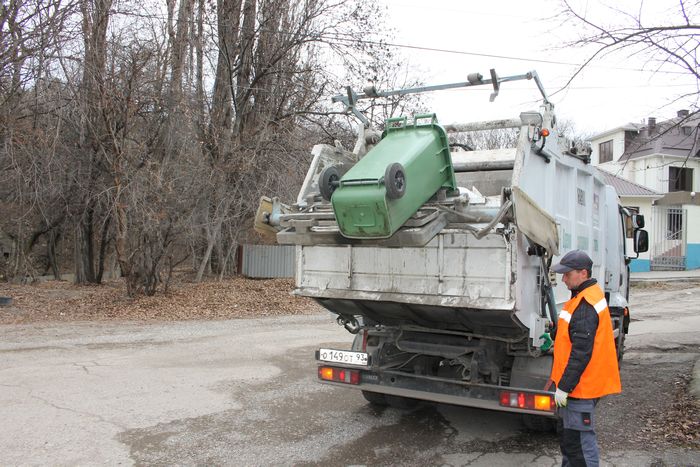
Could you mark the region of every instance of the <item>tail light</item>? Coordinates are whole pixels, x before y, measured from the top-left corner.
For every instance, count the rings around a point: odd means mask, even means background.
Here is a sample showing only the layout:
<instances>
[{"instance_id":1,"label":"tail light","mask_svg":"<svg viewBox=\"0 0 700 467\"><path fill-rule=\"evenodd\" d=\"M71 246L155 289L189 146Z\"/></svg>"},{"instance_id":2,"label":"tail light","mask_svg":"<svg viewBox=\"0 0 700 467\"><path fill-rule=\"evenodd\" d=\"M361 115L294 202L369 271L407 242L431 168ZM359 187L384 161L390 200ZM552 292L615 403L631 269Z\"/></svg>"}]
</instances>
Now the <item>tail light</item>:
<instances>
[{"instance_id":1,"label":"tail light","mask_svg":"<svg viewBox=\"0 0 700 467\"><path fill-rule=\"evenodd\" d=\"M338 382L356 385L360 383L360 371L326 366L318 366L318 376L321 380Z\"/></svg>"},{"instance_id":2,"label":"tail light","mask_svg":"<svg viewBox=\"0 0 700 467\"><path fill-rule=\"evenodd\" d=\"M553 396L550 394L542 394L508 391L501 391L500 396L500 405L506 407L553 412L555 411L555 402Z\"/></svg>"}]
</instances>

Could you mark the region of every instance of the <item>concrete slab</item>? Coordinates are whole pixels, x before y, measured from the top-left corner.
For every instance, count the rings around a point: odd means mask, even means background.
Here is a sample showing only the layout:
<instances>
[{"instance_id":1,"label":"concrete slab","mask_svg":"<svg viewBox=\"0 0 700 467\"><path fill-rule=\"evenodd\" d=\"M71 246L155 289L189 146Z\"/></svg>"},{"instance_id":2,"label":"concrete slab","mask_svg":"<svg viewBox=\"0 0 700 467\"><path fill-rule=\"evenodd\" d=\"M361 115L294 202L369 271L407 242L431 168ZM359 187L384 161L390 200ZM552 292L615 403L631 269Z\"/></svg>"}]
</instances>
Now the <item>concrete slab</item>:
<instances>
[{"instance_id":1,"label":"concrete slab","mask_svg":"<svg viewBox=\"0 0 700 467\"><path fill-rule=\"evenodd\" d=\"M675 271L660 271L638 272L632 272L630 275L630 283L641 282L659 282L682 281L700 281L700 269L693 269L695 270Z\"/></svg>"}]
</instances>

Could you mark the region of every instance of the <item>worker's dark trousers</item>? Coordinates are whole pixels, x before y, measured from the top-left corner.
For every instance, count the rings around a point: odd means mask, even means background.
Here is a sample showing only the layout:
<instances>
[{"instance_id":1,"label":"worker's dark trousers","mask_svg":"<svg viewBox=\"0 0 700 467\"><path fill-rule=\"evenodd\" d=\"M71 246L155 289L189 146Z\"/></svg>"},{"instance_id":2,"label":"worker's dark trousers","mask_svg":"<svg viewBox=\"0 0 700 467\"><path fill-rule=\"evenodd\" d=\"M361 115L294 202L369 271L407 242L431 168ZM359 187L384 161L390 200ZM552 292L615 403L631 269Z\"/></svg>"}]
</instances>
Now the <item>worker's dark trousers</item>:
<instances>
[{"instance_id":1,"label":"worker's dark trousers","mask_svg":"<svg viewBox=\"0 0 700 467\"><path fill-rule=\"evenodd\" d=\"M595 430L595 419L594 412L597 399L573 399L569 398L567 406L559 408L558 412L561 426L560 444L562 453L562 467L599 467L599 454Z\"/></svg>"}]
</instances>

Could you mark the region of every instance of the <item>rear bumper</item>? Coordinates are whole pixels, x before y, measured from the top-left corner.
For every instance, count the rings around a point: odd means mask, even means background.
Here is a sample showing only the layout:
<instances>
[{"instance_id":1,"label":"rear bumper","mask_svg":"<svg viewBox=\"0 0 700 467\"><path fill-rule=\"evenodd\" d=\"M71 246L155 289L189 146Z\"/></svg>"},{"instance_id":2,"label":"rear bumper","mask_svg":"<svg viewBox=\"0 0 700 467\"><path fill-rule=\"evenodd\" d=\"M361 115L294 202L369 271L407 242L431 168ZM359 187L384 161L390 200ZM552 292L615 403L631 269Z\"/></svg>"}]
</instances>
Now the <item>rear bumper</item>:
<instances>
[{"instance_id":1,"label":"rear bumper","mask_svg":"<svg viewBox=\"0 0 700 467\"><path fill-rule=\"evenodd\" d=\"M360 384L355 385L319 380L321 383L348 388L433 402L498 411L537 415L552 418L557 417L555 412L510 407L501 405L499 401L501 391L517 391L541 395L544 391L484 384L472 384L467 382L429 376L413 375L392 371L373 371L369 369L359 369L361 375ZM320 366L330 366L358 371L358 367L349 367L318 362Z\"/></svg>"}]
</instances>

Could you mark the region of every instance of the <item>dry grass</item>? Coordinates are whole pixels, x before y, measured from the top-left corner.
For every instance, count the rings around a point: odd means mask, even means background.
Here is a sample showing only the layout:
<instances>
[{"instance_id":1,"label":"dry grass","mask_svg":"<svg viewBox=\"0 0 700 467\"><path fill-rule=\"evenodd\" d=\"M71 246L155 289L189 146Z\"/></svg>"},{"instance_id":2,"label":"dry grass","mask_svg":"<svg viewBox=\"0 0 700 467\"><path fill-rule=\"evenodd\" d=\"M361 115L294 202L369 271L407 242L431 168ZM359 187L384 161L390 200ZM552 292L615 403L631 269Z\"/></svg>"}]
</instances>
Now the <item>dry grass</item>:
<instances>
[{"instance_id":1,"label":"dry grass","mask_svg":"<svg viewBox=\"0 0 700 467\"><path fill-rule=\"evenodd\" d=\"M0 324L15 324L50 321L101 320L124 320L163 321L175 320L248 318L292 314L307 314L320 312L322 308L310 299L291 295L294 285L291 279L256 280L239 277L222 281L210 281L199 283L176 281L168 294L159 293L151 297L127 298L122 280L110 281L98 286L79 286L67 282L51 281L30 285L19 285L0 283L0 296L12 297L13 304L0 308Z\"/></svg>"}]
</instances>

